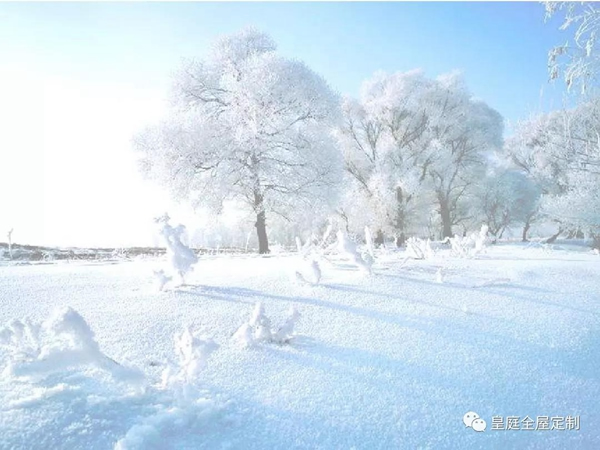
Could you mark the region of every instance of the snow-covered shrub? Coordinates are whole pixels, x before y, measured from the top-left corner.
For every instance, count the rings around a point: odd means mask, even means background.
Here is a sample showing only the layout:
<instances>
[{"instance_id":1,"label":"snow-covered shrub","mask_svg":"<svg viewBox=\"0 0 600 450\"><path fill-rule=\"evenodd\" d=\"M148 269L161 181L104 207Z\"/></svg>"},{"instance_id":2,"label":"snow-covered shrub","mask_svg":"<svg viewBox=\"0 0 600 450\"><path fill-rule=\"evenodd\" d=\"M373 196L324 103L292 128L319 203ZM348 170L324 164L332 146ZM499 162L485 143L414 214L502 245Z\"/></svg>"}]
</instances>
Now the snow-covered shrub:
<instances>
[{"instance_id":1,"label":"snow-covered shrub","mask_svg":"<svg viewBox=\"0 0 600 450\"><path fill-rule=\"evenodd\" d=\"M470 236L463 237L456 235L448 239L451 245L451 252L453 256L458 257L468 257L470 253L471 245L471 240Z\"/></svg>"},{"instance_id":2,"label":"snow-covered shrub","mask_svg":"<svg viewBox=\"0 0 600 450\"><path fill-rule=\"evenodd\" d=\"M406 252L408 256L414 259L431 259L435 253L431 247L430 239L425 240L414 237L412 237L406 240Z\"/></svg>"},{"instance_id":3,"label":"snow-covered shrub","mask_svg":"<svg viewBox=\"0 0 600 450\"><path fill-rule=\"evenodd\" d=\"M144 377L139 371L123 366L102 353L87 322L73 308L65 308L56 311L48 320L40 323L33 323L28 320L13 320L5 327L0 330L0 362L3 366L3 372L5 376L24 376L43 377L50 373L83 366L93 366L108 372L116 379L140 381Z\"/></svg>"},{"instance_id":4,"label":"snow-covered shrub","mask_svg":"<svg viewBox=\"0 0 600 450\"><path fill-rule=\"evenodd\" d=\"M303 259L294 266L294 273L293 275L296 282L303 285L316 285L320 283L321 277L321 269L319 264L316 259L307 260Z\"/></svg>"},{"instance_id":5,"label":"snow-covered shrub","mask_svg":"<svg viewBox=\"0 0 600 450\"><path fill-rule=\"evenodd\" d=\"M299 259L294 265L292 277L295 281L301 284L315 285L319 284L322 275L319 260L323 258L324 249L323 244L327 239L330 232L330 225L325 232L324 236L319 240L318 236L314 235L303 244L300 238L296 236L296 243Z\"/></svg>"},{"instance_id":6,"label":"snow-covered shrub","mask_svg":"<svg viewBox=\"0 0 600 450\"><path fill-rule=\"evenodd\" d=\"M488 230L488 226L484 224L478 233L473 233L467 236L461 237L457 235L451 238L447 238L451 245L451 252L454 257L465 258L473 257L485 251L488 239L487 236Z\"/></svg>"},{"instance_id":7,"label":"snow-covered shrub","mask_svg":"<svg viewBox=\"0 0 600 450\"><path fill-rule=\"evenodd\" d=\"M260 302L256 304L252 314L248 322L244 324L234 333L233 338L244 346L249 347L262 342L272 342L282 344L287 343L292 339L295 325L301 316L294 307L290 307L289 315L283 325L275 330L271 328L271 320L265 315L264 306Z\"/></svg>"},{"instance_id":8,"label":"snow-covered shrub","mask_svg":"<svg viewBox=\"0 0 600 450\"><path fill-rule=\"evenodd\" d=\"M344 232L340 230L337 233L337 249L340 254L346 258L352 261L363 273L370 274L372 273L371 264L368 263L358 251L356 244L350 240Z\"/></svg>"},{"instance_id":9,"label":"snow-covered shrub","mask_svg":"<svg viewBox=\"0 0 600 450\"><path fill-rule=\"evenodd\" d=\"M174 227L169 224L170 217L166 214L154 220L159 226L159 233L164 237L167 249L167 258L171 271L179 276L183 285L186 275L192 270L192 266L199 261L194 251L183 243L181 239L185 231L185 226L179 225Z\"/></svg>"},{"instance_id":10,"label":"snow-covered shrub","mask_svg":"<svg viewBox=\"0 0 600 450\"><path fill-rule=\"evenodd\" d=\"M489 228L486 224L483 224L480 229L479 233L473 235L474 245L475 245L474 250L474 254L481 253L485 248L487 241L487 236Z\"/></svg>"},{"instance_id":11,"label":"snow-covered shrub","mask_svg":"<svg viewBox=\"0 0 600 450\"><path fill-rule=\"evenodd\" d=\"M167 276L164 270L162 269L157 271L153 271L155 280L156 286L159 291L163 290L166 284L172 280L172 276Z\"/></svg>"},{"instance_id":12,"label":"snow-covered shrub","mask_svg":"<svg viewBox=\"0 0 600 450\"><path fill-rule=\"evenodd\" d=\"M374 244L373 240L372 235L368 226L365 226L365 240L368 254L370 255L373 260L375 259L374 248Z\"/></svg>"},{"instance_id":13,"label":"snow-covered shrub","mask_svg":"<svg viewBox=\"0 0 600 450\"><path fill-rule=\"evenodd\" d=\"M444 275L442 267L441 269L440 267L436 273L436 283L442 284L443 282L444 284Z\"/></svg>"},{"instance_id":14,"label":"snow-covered shrub","mask_svg":"<svg viewBox=\"0 0 600 450\"><path fill-rule=\"evenodd\" d=\"M288 343L292 339L296 322L300 319L300 314L295 307L291 307L289 312L288 317L284 323L275 333L271 333L271 341L281 344Z\"/></svg>"},{"instance_id":15,"label":"snow-covered shrub","mask_svg":"<svg viewBox=\"0 0 600 450\"><path fill-rule=\"evenodd\" d=\"M164 387L177 383L194 383L197 379L201 370L206 366L206 361L209 355L220 347L210 338L202 337L195 334L191 331L189 327L185 327L184 331L180 334L176 335L174 339L174 346L178 361L174 364L170 364L163 372L162 378Z\"/></svg>"},{"instance_id":16,"label":"snow-covered shrub","mask_svg":"<svg viewBox=\"0 0 600 450\"><path fill-rule=\"evenodd\" d=\"M158 389L158 393L152 409L155 413L143 418L133 425L122 438L117 441L114 450L138 450L163 447L165 440L165 435L175 432L189 433L190 427L205 424L217 413L221 411L222 407L200 384L200 373L205 366L209 355L219 347L212 339L197 336L186 326L181 334L176 334L174 338L174 349L177 357L177 361L170 363L162 374L162 382Z\"/></svg>"}]
</instances>

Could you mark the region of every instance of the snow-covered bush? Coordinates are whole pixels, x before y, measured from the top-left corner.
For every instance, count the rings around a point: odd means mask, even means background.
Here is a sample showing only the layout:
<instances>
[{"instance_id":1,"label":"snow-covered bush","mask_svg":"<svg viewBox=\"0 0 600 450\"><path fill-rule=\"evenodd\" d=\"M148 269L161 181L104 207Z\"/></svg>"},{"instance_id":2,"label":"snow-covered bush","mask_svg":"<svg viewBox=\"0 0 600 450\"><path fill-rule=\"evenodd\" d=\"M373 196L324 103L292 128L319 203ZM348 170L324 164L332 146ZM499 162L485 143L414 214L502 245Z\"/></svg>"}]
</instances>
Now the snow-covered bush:
<instances>
[{"instance_id":1,"label":"snow-covered bush","mask_svg":"<svg viewBox=\"0 0 600 450\"><path fill-rule=\"evenodd\" d=\"M474 250L475 254L481 253L485 248L487 241L487 236L489 228L487 224L483 224L478 234L473 234L474 246L475 244Z\"/></svg>"},{"instance_id":2,"label":"snow-covered bush","mask_svg":"<svg viewBox=\"0 0 600 450\"><path fill-rule=\"evenodd\" d=\"M264 306L260 302L256 304L252 314L248 322L244 324L234 333L233 338L244 346L249 347L262 342L272 342L282 344L288 343L292 339L295 325L301 316L293 306L290 309L288 317L282 326L277 329L272 329L270 319L265 315Z\"/></svg>"},{"instance_id":3,"label":"snow-covered bush","mask_svg":"<svg viewBox=\"0 0 600 450\"><path fill-rule=\"evenodd\" d=\"M339 254L353 262L363 273L369 274L373 273L371 268L373 261L366 261L362 254L358 250L356 244L350 240L344 232L340 230L337 233L337 249Z\"/></svg>"},{"instance_id":4,"label":"snow-covered bush","mask_svg":"<svg viewBox=\"0 0 600 450\"><path fill-rule=\"evenodd\" d=\"M314 243L316 241L316 237L314 236L303 245L300 238L296 236L296 244L300 259L294 264L292 276L295 281L301 284L315 285L319 283L321 278L321 270L317 259L321 256L320 247Z\"/></svg>"},{"instance_id":5,"label":"snow-covered bush","mask_svg":"<svg viewBox=\"0 0 600 450\"><path fill-rule=\"evenodd\" d=\"M322 275L320 265L316 259L312 259L310 260L303 260L299 262L295 269L294 273L294 277L297 282L301 284L314 285L319 284Z\"/></svg>"},{"instance_id":6,"label":"snow-covered bush","mask_svg":"<svg viewBox=\"0 0 600 450\"><path fill-rule=\"evenodd\" d=\"M0 363L3 367L3 376L30 377L43 377L51 373L83 366L93 366L108 372L116 379L140 381L144 378L141 372L121 365L101 352L91 329L81 315L71 308L65 308L56 311L48 320L40 323L34 323L28 320L14 320L0 330Z\"/></svg>"},{"instance_id":7,"label":"snow-covered bush","mask_svg":"<svg viewBox=\"0 0 600 450\"><path fill-rule=\"evenodd\" d=\"M414 237L412 237L406 240L406 252L408 256L414 259L431 259L435 253L431 247L430 239L425 240Z\"/></svg>"},{"instance_id":8,"label":"snow-covered bush","mask_svg":"<svg viewBox=\"0 0 600 450\"><path fill-rule=\"evenodd\" d=\"M447 238L447 240L451 245L451 252L453 256L461 258L468 258L473 257L485 251L488 239L487 236L488 230L488 226L484 224L478 233L473 233L467 236L462 237L457 235L451 238Z\"/></svg>"},{"instance_id":9,"label":"snow-covered bush","mask_svg":"<svg viewBox=\"0 0 600 450\"><path fill-rule=\"evenodd\" d=\"M182 242L182 237L185 231L185 226L180 224L174 227L169 224L170 217L166 214L154 220L159 226L159 233L164 237L167 249L167 259L172 273L179 275L182 285L185 281L185 276L192 270L192 266L199 261L194 251Z\"/></svg>"},{"instance_id":10,"label":"snow-covered bush","mask_svg":"<svg viewBox=\"0 0 600 450\"><path fill-rule=\"evenodd\" d=\"M176 335L174 339L174 347L178 360L175 364L170 364L164 371L162 377L162 383L164 387L177 383L194 383L197 379L201 370L205 367L208 356L220 347L211 338L201 337L191 331L189 327L185 327L184 331L180 334Z\"/></svg>"},{"instance_id":11,"label":"snow-covered bush","mask_svg":"<svg viewBox=\"0 0 600 450\"><path fill-rule=\"evenodd\" d=\"M153 271L155 280L156 286L159 291L163 290L166 284L172 280L172 276L167 276L164 270L162 269L157 271Z\"/></svg>"},{"instance_id":12,"label":"snow-covered bush","mask_svg":"<svg viewBox=\"0 0 600 450\"><path fill-rule=\"evenodd\" d=\"M365 240L367 248L367 251L370 256L373 260L375 259L374 246L372 235L368 226L365 226Z\"/></svg>"},{"instance_id":13,"label":"snow-covered bush","mask_svg":"<svg viewBox=\"0 0 600 450\"><path fill-rule=\"evenodd\" d=\"M114 450L136 450L161 447L164 443L165 435L179 429L184 433L189 433L190 425L204 423L222 408L200 384L200 373L205 366L209 355L219 347L212 339L197 336L189 327L185 327L183 332L174 336L174 349L178 360L170 363L162 374L162 382L158 390L153 410L157 412L144 418L133 425L122 438L117 441Z\"/></svg>"},{"instance_id":14,"label":"snow-covered bush","mask_svg":"<svg viewBox=\"0 0 600 450\"><path fill-rule=\"evenodd\" d=\"M436 273L436 283L440 284L444 283L444 273L442 268L439 268L437 272Z\"/></svg>"},{"instance_id":15,"label":"snow-covered bush","mask_svg":"<svg viewBox=\"0 0 600 450\"><path fill-rule=\"evenodd\" d=\"M324 255L326 251L327 244L333 227L331 219L321 239L314 232L310 238L303 245L300 237L295 237L297 249L300 259L295 265L293 270L292 277L295 281L301 284L318 285L322 277L321 267L319 261L322 259L326 259Z\"/></svg>"}]
</instances>

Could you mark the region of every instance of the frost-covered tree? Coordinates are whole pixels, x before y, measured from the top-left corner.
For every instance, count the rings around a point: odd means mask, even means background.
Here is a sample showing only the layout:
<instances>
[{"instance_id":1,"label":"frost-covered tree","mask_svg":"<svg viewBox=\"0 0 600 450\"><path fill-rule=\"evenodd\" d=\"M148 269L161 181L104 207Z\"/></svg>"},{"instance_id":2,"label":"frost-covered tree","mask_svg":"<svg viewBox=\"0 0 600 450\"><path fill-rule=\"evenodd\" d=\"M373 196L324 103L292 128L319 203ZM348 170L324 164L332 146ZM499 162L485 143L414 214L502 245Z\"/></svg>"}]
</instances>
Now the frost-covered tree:
<instances>
[{"instance_id":1,"label":"frost-covered tree","mask_svg":"<svg viewBox=\"0 0 600 450\"><path fill-rule=\"evenodd\" d=\"M558 195L566 189L567 183L567 168L553 155L556 148L561 146L563 131L561 114L558 110L545 114L540 114L518 123L510 137L505 141L504 152L515 168L523 173L534 186L532 190L545 197ZM526 241L530 227L543 216L540 209L542 203L541 198L525 218L523 225L522 240ZM559 229L558 235L563 230Z\"/></svg>"},{"instance_id":2,"label":"frost-covered tree","mask_svg":"<svg viewBox=\"0 0 600 450\"><path fill-rule=\"evenodd\" d=\"M505 231L510 225L521 224L524 230L523 241L527 241L527 234L533 217L537 211L541 192L538 185L522 171L512 168L498 168L491 170L479 185L479 189L475 195L474 207L477 217L488 225L490 234L500 239Z\"/></svg>"},{"instance_id":3,"label":"frost-covered tree","mask_svg":"<svg viewBox=\"0 0 600 450\"><path fill-rule=\"evenodd\" d=\"M218 212L226 200L234 201L253 211L260 253L268 253L267 214L276 214L285 217L300 204L313 204L329 201L339 177L340 157L331 131L339 116L339 100L324 79L301 62L284 58L277 53L274 41L267 35L252 29L245 30L219 39L213 47L210 56L202 61L189 61L177 72L172 94L173 109L162 123L145 131L135 139L136 148L142 153L141 167L147 176L167 186L175 197L190 200L193 204L209 206Z\"/></svg>"},{"instance_id":4,"label":"frost-covered tree","mask_svg":"<svg viewBox=\"0 0 600 450\"><path fill-rule=\"evenodd\" d=\"M596 86L600 76L600 47L597 40L600 32L600 6L595 2L557 2L545 1L546 20L560 15L562 19L561 31L574 30L573 36L565 44L557 46L550 50L548 56L548 65L551 79L556 79L563 75L566 84L569 89L577 85L583 94L591 87Z\"/></svg>"},{"instance_id":5,"label":"frost-covered tree","mask_svg":"<svg viewBox=\"0 0 600 450\"><path fill-rule=\"evenodd\" d=\"M363 83L360 100L346 99L343 104L344 122L338 134L344 156L345 171L348 177L348 194L341 211L355 219L361 216L365 219L364 223L356 223L357 231L368 225L376 226L378 243L382 242L383 233L394 234L399 245L404 243L406 233L416 221L419 183L424 178L419 166L422 162L423 150L426 146L428 118L427 105L424 98L432 82L420 71L390 74L378 73Z\"/></svg>"},{"instance_id":6,"label":"frost-covered tree","mask_svg":"<svg viewBox=\"0 0 600 450\"><path fill-rule=\"evenodd\" d=\"M461 76L457 72L437 77L436 87L431 93L429 103L433 112L429 125L431 140L427 157L423 166L434 194L441 221L443 238L453 236L452 227L462 222L469 216L468 207L472 199L473 189L485 172L486 156L502 147L503 120L500 114L483 102L473 98L467 89Z\"/></svg>"},{"instance_id":7,"label":"frost-covered tree","mask_svg":"<svg viewBox=\"0 0 600 450\"><path fill-rule=\"evenodd\" d=\"M453 73L429 80L420 70L389 75L379 73L364 84L359 102L348 100L344 106L344 124L339 135L345 159L345 168L352 181L346 215L360 214L371 218L371 222L359 226L374 224L379 228L396 234L401 244L406 231L427 221L432 206L436 204L444 236L452 236L452 227L468 217L467 208L471 187L485 169L485 154L501 146L503 125L501 116L483 102L473 99L459 74Z\"/></svg>"},{"instance_id":8,"label":"frost-covered tree","mask_svg":"<svg viewBox=\"0 0 600 450\"><path fill-rule=\"evenodd\" d=\"M592 99L571 109L556 111L535 117L517 127L515 133L507 142L506 148L516 165L537 182L543 194L540 209L545 217L559 223L559 232L566 228L586 230L597 239L600 234L600 216L597 204L597 192L600 187L600 99Z\"/></svg>"}]
</instances>

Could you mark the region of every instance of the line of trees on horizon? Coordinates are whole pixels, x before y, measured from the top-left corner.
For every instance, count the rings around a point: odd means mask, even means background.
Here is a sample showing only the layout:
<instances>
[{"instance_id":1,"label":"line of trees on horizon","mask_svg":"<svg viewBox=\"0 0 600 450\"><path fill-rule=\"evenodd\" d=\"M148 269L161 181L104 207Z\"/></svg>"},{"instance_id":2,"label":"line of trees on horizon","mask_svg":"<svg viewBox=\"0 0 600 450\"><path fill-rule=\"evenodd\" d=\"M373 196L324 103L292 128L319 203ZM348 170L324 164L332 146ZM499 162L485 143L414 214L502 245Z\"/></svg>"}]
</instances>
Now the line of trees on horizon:
<instances>
[{"instance_id":1,"label":"line of trees on horizon","mask_svg":"<svg viewBox=\"0 0 600 450\"><path fill-rule=\"evenodd\" d=\"M270 36L251 28L218 39L206 60L185 62L176 73L171 94L172 108L160 123L150 126L133 138L143 175L167 188L175 199L184 200L215 218L234 211L245 233L254 225L260 253L269 253L269 236L275 236L278 242L291 244L296 236L321 231L330 220L349 233L362 233L366 225L375 232L378 243L391 238L400 246L411 234L443 239L487 223L491 234L500 239L509 227L521 227L524 241L534 223L552 222L560 232L587 233L600 248L600 97L593 96L587 80L587 94L576 107L537 115L518 124L511 136L504 140L504 120L496 110L471 95L460 73L453 72L430 79L421 71L376 74L363 83L359 98L339 97L323 78L300 61L282 58ZM580 78L567 71L570 85ZM560 56L555 49L553 63Z\"/></svg>"}]
</instances>

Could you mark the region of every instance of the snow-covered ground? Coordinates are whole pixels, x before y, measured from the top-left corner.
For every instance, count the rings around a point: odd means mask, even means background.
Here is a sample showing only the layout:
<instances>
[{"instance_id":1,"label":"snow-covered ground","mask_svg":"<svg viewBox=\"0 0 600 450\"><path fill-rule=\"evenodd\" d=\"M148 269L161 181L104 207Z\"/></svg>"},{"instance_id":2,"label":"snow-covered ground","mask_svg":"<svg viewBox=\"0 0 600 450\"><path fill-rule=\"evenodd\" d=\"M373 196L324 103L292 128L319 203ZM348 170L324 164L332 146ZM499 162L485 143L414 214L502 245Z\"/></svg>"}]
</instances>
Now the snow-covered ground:
<instances>
[{"instance_id":1,"label":"snow-covered ground","mask_svg":"<svg viewBox=\"0 0 600 450\"><path fill-rule=\"evenodd\" d=\"M202 257L183 287L156 291L152 272L162 267L159 261L108 263L87 262L0 266L0 325L28 317L33 324L46 320L55 310L69 306L74 310L46 325L48 334L74 326L91 340L79 344L88 356L63 358L66 366L44 372L37 366L20 367L22 356L5 345L0 351L0 449L110 449L115 448L164 449L468 449L473 448L600 449L600 257L584 249L554 249L509 245L492 247L475 259L451 258L446 250L427 260L405 260L403 252L378 253L371 276L338 257L321 263L322 279L317 287L293 282L295 255ZM181 335L184 325L214 340L219 347L209 355L193 387L179 383L161 385L161 374L167 363L176 364L173 335ZM232 336L248 319L259 300L274 327L283 323L292 305L301 315L291 344L264 343L244 349ZM492 416L551 417L580 416L579 430L492 430ZM484 433L465 427L462 415L472 410L488 423ZM84 329L86 321L95 337ZM77 345L67 339L60 345Z\"/></svg>"}]
</instances>

